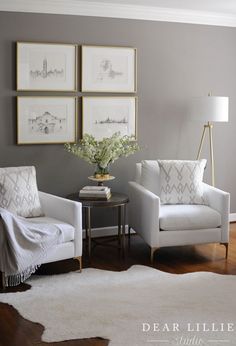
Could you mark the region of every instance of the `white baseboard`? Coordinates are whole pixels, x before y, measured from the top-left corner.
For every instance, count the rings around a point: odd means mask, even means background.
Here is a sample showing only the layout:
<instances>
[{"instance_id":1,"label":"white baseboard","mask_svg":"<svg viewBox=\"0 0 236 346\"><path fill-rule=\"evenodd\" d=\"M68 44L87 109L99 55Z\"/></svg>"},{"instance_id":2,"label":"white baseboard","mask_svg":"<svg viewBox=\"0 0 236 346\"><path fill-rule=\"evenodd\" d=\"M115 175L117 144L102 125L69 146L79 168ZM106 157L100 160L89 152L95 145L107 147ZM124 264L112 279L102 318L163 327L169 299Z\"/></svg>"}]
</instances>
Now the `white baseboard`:
<instances>
[{"instance_id":1,"label":"white baseboard","mask_svg":"<svg viewBox=\"0 0 236 346\"><path fill-rule=\"evenodd\" d=\"M236 213L231 213L230 216L230 222L235 222L236 220Z\"/></svg>"}]
</instances>

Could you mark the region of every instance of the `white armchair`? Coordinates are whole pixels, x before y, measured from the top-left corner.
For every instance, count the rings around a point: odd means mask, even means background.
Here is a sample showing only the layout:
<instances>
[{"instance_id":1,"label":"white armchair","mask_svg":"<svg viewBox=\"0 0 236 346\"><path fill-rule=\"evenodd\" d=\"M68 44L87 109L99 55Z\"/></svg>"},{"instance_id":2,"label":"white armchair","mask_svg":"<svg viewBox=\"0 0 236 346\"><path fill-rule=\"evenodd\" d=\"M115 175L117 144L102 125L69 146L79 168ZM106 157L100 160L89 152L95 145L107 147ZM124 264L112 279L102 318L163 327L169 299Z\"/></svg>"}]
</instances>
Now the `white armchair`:
<instances>
[{"instance_id":1,"label":"white armchair","mask_svg":"<svg viewBox=\"0 0 236 346\"><path fill-rule=\"evenodd\" d=\"M129 182L129 196L130 200L129 211L129 230L132 228L136 233L140 235L143 239L151 248L151 262L153 262L154 252L161 247L199 244L210 243L218 243L223 244L226 248L226 259L228 255L229 231L229 210L230 198L229 194L211 186L203 183L204 193L208 201L208 206L204 205L183 205L179 204L173 205L161 205L159 196L156 193L156 189L154 180L158 178L158 172L155 172L157 178L153 179L153 174L152 172L151 182L146 186L141 185L142 166L139 162L136 166L136 182Z\"/></svg>"},{"instance_id":2,"label":"white armchair","mask_svg":"<svg viewBox=\"0 0 236 346\"><path fill-rule=\"evenodd\" d=\"M27 218L35 223L47 223L58 224L63 231L63 236L64 242L54 246L43 261L42 264L45 263L53 262L70 258L76 258L79 262L79 270L82 271L82 210L81 203L73 201L63 198L39 191L39 197L42 209L44 216L31 218ZM4 273L2 273L2 282L3 288L5 285L5 280ZM0 232L3 225L2 221L0 218ZM3 272L2 268L0 262L0 271ZM0 244L0 247L4 244Z\"/></svg>"},{"instance_id":3,"label":"white armchair","mask_svg":"<svg viewBox=\"0 0 236 346\"><path fill-rule=\"evenodd\" d=\"M82 208L81 203L73 201L60 197L39 191L39 196L42 209L45 215L44 217L33 218L32 221L37 222L53 223L55 224L59 222L65 224L64 233L64 243L58 245L54 247L48 257L44 261L44 263L48 263L70 258L74 258L79 261L80 271L82 268Z\"/></svg>"}]
</instances>

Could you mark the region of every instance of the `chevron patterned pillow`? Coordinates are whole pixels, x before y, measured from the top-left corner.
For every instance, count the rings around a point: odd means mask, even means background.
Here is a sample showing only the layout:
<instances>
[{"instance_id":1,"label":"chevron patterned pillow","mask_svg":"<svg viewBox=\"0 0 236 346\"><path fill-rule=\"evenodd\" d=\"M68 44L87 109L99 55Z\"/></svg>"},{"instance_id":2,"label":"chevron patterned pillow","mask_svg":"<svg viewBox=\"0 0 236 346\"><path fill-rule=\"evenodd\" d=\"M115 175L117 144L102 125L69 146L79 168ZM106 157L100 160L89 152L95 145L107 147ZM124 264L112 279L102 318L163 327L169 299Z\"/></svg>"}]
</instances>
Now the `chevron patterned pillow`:
<instances>
[{"instance_id":1,"label":"chevron patterned pillow","mask_svg":"<svg viewBox=\"0 0 236 346\"><path fill-rule=\"evenodd\" d=\"M25 166L21 167L14 167L0 168L0 207L4 208L13 213L19 216L26 217L33 217L42 216L42 212L38 192L36 178L36 174L35 167L30 167Z\"/></svg>"},{"instance_id":2,"label":"chevron patterned pillow","mask_svg":"<svg viewBox=\"0 0 236 346\"><path fill-rule=\"evenodd\" d=\"M160 167L160 198L162 204L206 204L205 200L204 200L202 183L204 171L206 164L206 159L197 161L177 160L158 160Z\"/></svg>"}]
</instances>

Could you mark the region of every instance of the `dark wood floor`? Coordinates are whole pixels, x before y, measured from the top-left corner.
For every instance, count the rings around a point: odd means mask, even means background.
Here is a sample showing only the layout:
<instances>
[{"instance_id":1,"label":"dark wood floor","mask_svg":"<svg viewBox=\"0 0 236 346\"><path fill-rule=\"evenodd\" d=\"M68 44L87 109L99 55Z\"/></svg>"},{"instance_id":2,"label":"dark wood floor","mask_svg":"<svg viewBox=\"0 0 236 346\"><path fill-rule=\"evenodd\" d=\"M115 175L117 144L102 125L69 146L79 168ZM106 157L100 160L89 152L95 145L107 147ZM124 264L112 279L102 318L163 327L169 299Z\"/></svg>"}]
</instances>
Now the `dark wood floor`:
<instances>
[{"instance_id":1,"label":"dark wood floor","mask_svg":"<svg viewBox=\"0 0 236 346\"><path fill-rule=\"evenodd\" d=\"M210 271L223 274L236 274L236 223L231 224L231 238L229 250L229 259L225 260L225 247L217 244L166 248L160 249L155 256L154 267L165 272L176 273L185 273L197 271ZM41 337L44 328L42 325L28 321L21 317L15 309L7 304L0 303L0 346L30 346L34 345L41 346L53 346L103 346L108 345L108 340L104 340L100 338L94 338L83 340L66 341L54 343L46 343L41 341ZM83 267L93 267L108 270L118 271L125 270L135 264L150 265L149 257L151 252L146 244L137 236L132 236L130 249L127 252L125 258L121 256L116 248L99 246L94 248L92 261L90 264L85 255L83 259ZM41 275L47 275L66 272L78 269L78 263L72 259L51 264L43 265L37 273ZM30 285L22 284L18 288L8 289L4 292L30 289ZM0 294L4 291L0 289Z\"/></svg>"}]
</instances>

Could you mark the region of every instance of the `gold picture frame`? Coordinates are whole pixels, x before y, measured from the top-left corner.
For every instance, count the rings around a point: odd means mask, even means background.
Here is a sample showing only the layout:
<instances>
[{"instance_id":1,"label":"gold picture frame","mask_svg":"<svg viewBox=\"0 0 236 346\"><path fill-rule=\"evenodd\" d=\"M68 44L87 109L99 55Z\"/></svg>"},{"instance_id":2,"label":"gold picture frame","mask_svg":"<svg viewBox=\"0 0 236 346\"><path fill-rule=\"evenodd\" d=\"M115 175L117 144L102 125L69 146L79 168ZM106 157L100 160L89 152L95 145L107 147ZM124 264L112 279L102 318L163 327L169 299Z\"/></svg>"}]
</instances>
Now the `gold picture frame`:
<instances>
[{"instance_id":1,"label":"gold picture frame","mask_svg":"<svg viewBox=\"0 0 236 346\"><path fill-rule=\"evenodd\" d=\"M34 144L63 144L67 142L72 143L76 143L78 134L78 96L33 96L17 96L17 145Z\"/></svg>"},{"instance_id":2,"label":"gold picture frame","mask_svg":"<svg viewBox=\"0 0 236 346\"><path fill-rule=\"evenodd\" d=\"M85 133L93 135L97 140L101 140L102 138L109 137L114 133L118 132L122 135L134 136L134 139L137 140L137 125L138 103L138 96L82 96L82 139ZM106 107L108 108L111 115L107 115ZM106 115L104 118L104 113ZM114 117L113 119L110 117Z\"/></svg>"},{"instance_id":3,"label":"gold picture frame","mask_svg":"<svg viewBox=\"0 0 236 346\"><path fill-rule=\"evenodd\" d=\"M78 44L46 42L28 42L18 41L16 44L16 91L46 91L69 92L76 92L78 89Z\"/></svg>"},{"instance_id":4,"label":"gold picture frame","mask_svg":"<svg viewBox=\"0 0 236 346\"><path fill-rule=\"evenodd\" d=\"M130 93L137 93L137 48L132 47L112 46L88 45L81 45L81 91L84 92Z\"/></svg>"}]
</instances>

